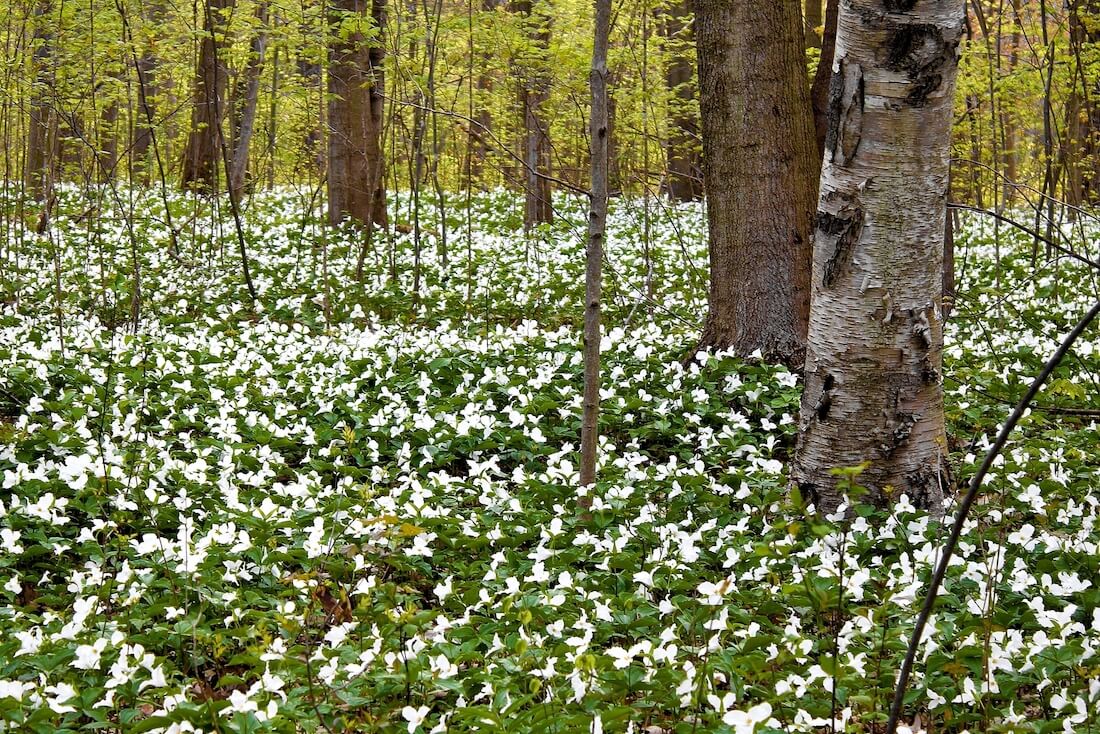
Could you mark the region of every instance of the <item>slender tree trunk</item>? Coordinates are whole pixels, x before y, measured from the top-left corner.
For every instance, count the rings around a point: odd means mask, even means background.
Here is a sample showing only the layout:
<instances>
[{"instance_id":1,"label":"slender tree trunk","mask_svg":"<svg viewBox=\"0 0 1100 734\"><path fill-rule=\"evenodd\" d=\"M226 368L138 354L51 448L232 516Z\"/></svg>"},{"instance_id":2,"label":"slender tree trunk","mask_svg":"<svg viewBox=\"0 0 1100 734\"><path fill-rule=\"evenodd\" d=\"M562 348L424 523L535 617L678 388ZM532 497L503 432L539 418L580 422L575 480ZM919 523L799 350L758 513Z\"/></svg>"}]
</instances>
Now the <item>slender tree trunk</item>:
<instances>
[{"instance_id":1,"label":"slender tree trunk","mask_svg":"<svg viewBox=\"0 0 1100 734\"><path fill-rule=\"evenodd\" d=\"M147 185L151 179L151 162L148 158L154 136L154 132L148 121L155 111L156 82L158 61L156 56L147 50L136 62L138 78L138 109L133 112L133 136L131 158L134 166L140 168L139 180Z\"/></svg>"},{"instance_id":2,"label":"slender tree trunk","mask_svg":"<svg viewBox=\"0 0 1100 734\"><path fill-rule=\"evenodd\" d=\"M667 156L668 176L665 187L669 196L676 201L698 200L703 194L703 181L699 135L699 115L695 69L696 58L693 48L693 0L679 0L672 3L664 13L663 28L666 46L671 54L665 73L665 83L670 94L668 127Z\"/></svg>"},{"instance_id":3,"label":"slender tree trunk","mask_svg":"<svg viewBox=\"0 0 1100 734\"><path fill-rule=\"evenodd\" d=\"M1073 0L1070 4L1070 38L1076 71L1067 104L1064 155L1067 161L1067 182L1065 197L1069 203L1077 205L1100 205L1100 79L1085 70L1090 67L1086 59L1095 58L1100 49L1100 0Z\"/></svg>"},{"instance_id":4,"label":"slender tree trunk","mask_svg":"<svg viewBox=\"0 0 1100 734\"><path fill-rule=\"evenodd\" d=\"M306 157L316 169L324 171L326 164L326 153L322 149L324 110L325 105L321 104L318 108L315 118L316 124L308 127L305 133L303 141ZM296 61L297 72L307 91L306 97L311 100L324 96L321 91L322 69L321 64L299 56Z\"/></svg>"},{"instance_id":5,"label":"slender tree trunk","mask_svg":"<svg viewBox=\"0 0 1100 734\"><path fill-rule=\"evenodd\" d=\"M268 5L263 1L257 8L258 27L250 43L250 55L245 69L238 80L237 109L237 118L233 124L234 136L229 177L229 185L238 198L244 190L249 163L250 144L254 131L257 113L261 77L263 70L267 41Z\"/></svg>"},{"instance_id":6,"label":"slender tree trunk","mask_svg":"<svg viewBox=\"0 0 1100 734\"><path fill-rule=\"evenodd\" d=\"M49 98L52 89L53 71L53 38L50 0L42 0L35 6L33 26L34 50L32 62L34 83L30 104L26 154L24 160L24 182L28 191L36 200L43 201L48 197L48 189L51 178L50 169L54 162L52 154L56 146L56 114Z\"/></svg>"},{"instance_id":7,"label":"slender tree trunk","mask_svg":"<svg viewBox=\"0 0 1100 734\"><path fill-rule=\"evenodd\" d=\"M1004 176L1002 183L1002 202L1005 207L1011 207L1016 199L1016 185L1018 181L1018 153L1017 116L1013 102L1010 100L1001 102L999 120L1003 133L1001 154ZM1002 75L1009 77L1013 75L1017 66L1021 41L1020 27L1014 20L1021 15L1020 0L1010 0L1013 10L1012 31L1008 36L1007 42L1009 46L1008 53L999 55L1006 56L1006 68Z\"/></svg>"},{"instance_id":8,"label":"slender tree trunk","mask_svg":"<svg viewBox=\"0 0 1100 734\"><path fill-rule=\"evenodd\" d=\"M524 18L527 33L533 50L524 61L520 92L524 122L525 214L524 218L525 230L553 220L552 192L548 176L551 166L549 127L545 107L549 100L550 81L546 57L549 47L551 17L535 6L532 0L518 0L514 7Z\"/></svg>"},{"instance_id":9,"label":"slender tree trunk","mask_svg":"<svg viewBox=\"0 0 1100 734\"><path fill-rule=\"evenodd\" d=\"M266 148L266 184L268 189L273 189L275 185L275 171L279 90L280 74L280 47L276 46L273 51L272 66L272 74L269 101ZM280 24L280 19L277 13L275 19L276 26Z\"/></svg>"},{"instance_id":10,"label":"slender tree trunk","mask_svg":"<svg viewBox=\"0 0 1100 734\"><path fill-rule=\"evenodd\" d=\"M804 31L806 48L822 48L822 29L823 23L822 4L822 0L805 0L805 12L804 16L805 24Z\"/></svg>"},{"instance_id":11,"label":"slender tree trunk","mask_svg":"<svg viewBox=\"0 0 1100 734\"><path fill-rule=\"evenodd\" d=\"M227 71L220 47L225 32L226 12L233 7L234 0L202 0L205 4L204 33L200 46L193 97L191 132L185 149L182 172L182 184L205 193L217 192L221 137L221 116L223 112Z\"/></svg>"},{"instance_id":12,"label":"slender tree trunk","mask_svg":"<svg viewBox=\"0 0 1100 734\"><path fill-rule=\"evenodd\" d=\"M584 333L584 383L580 475L580 484L585 487L596 482L600 370L602 264L608 200L609 154L609 106L607 61L611 10L611 0L596 0L594 46L589 80L591 93L590 142L590 171L591 179L586 270Z\"/></svg>"},{"instance_id":13,"label":"slender tree trunk","mask_svg":"<svg viewBox=\"0 0 1100 734\"><path fill-rule=\"evenodd\" d=\"M380 36L385 16L385 0L337 0L332 7L331 18L333 37L330 43L328 85L329 140L328 179L330 223L336 224L348 218L362 225L371 225L380 217L376 212L379 202L378 190L382 183L381 139L383 90L382 65L384 49ZM360 29L343 35L338 34L337 25L350 14L365 16L370 12L370 23L378 29L378 38L371 42Z\"/></svg>"},{"instance_id":14,"label":"slender tree trunk","mask_svg":"<svg viewBox=\"0 0 1100 734\"><path fill-rule=\"evenodd\" d=\"M904 493L915 504L940 512L948 483L942 385L942 268L951 125L959 43L963 32L963 0L926 0L918 3L889 0L847 0L840 8L834 78L830 94L830 116L814 243L813 291L799 438L792 475L805 496L826 512L834 511L842 501L832 469L868 463L858 481L872 492L868 500L881 506Z\"/></svg>"},{"instance_id":15,"label":"slender tree trunk","mask_svg":"<svg viewBox=\"0 0 1100 734\"><path fill-rule=\"evenodd\" d=\"M106 183L115 178L117 174L116 168L118 162L117 127L120 108L117 98L112 97L104 107L100 116L100 132L97 146L98 162L96 168L97 179L102 183Z\"/></svg>"},{"instance_id":16,"label":"slender tree trunk","mask_svg":"<svg viewBox=\"0 0 1100 734\"><path fill-rule=\"evenodd\" d=\"M815 133L820 158L824 153L827 126L829 89L833 72L833 66L836 40L839 0L827 0L822 38L820 59L813 80L811 92Z\"/></svg>"},{"instance_id":17,"label":"slender tree trunk","mask_svg":"<svg viewBox=\"0 0 1100 734\"><path fill-rule=\"evenodd\" d=\"M811 223L817 180L800 11L798 0L696 0L696 35L698 43L701 111L711 267L708 313L700 347L731 348L747 357L759 351L765 359L801 365L808 318Z\"/></svg>"},{"instance_id":18,"label":"slender tree trunk","mask_svg":"<svg viewBox=\"0 0 1100 734\"><path fill-rule=\"evenodd\" d=\"M476 88L475 119L478 124L473 129L476 135L472 136L471 145L470 178L481 180L484 175L484 165L491 151L488 142L489 136L492 129L492 116L488 104L493 88L493 78L489 72L492 56L491 50L485 49L473 50L471 37L471 63L479 62L475 80ZM501 5L501 0L481 0L481 15L485 17Z\"/></svg>"}]
</instances>

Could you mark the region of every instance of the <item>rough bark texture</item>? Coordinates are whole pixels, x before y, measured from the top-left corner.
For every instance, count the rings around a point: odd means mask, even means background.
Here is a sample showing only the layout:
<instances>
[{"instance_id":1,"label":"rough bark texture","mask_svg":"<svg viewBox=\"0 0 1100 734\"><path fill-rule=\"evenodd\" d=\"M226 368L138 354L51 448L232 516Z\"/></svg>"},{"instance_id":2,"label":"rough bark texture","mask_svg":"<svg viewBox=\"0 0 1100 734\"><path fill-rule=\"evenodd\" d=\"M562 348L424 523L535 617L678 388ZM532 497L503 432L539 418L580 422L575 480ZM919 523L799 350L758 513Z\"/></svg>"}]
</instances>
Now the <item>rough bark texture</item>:
<instances>
[{"instance_id":1,"label":"rough bark texture","mask_svg":"<svg viewBox=\"0 0 1100 734\"><path fill-rule=\"evenodd\" d=\"M193 97L191 130L185 150L181 177L183 185L207 193L215 192L217 187L221 139L221 120L225 106L224 102L227 71L220 47L224 40L226 13L233 6L234 0L205 0L204 34L200 46Z\"/></svg>"},{"instance_id":2,"label":"rough bark texture","mask_svg":"<svg viewBox=\"0 0 1100 734\"><path fill-rule=\"evenodd\" d=\"M703 182L696 81L693 24L693 0L681 0L670 4L663 16L663 29L666 47L671 55L665 74L665 83L670 93L667 150L668 177L665 187L667 194L676 201L688 201L700 199L703 195Z\"/></svg>"},{"instance_id":3,"label":"rough bark texture","mask_svg":"<svg viewBox=\"0 0 1100 734\"><path fill-rule=\"evenodd\" d=\"M811 224L817 180L800 11L798 0L696 0L696 32L699 60L704 171L708 201L710 268L709 310L700 346L729 348L746 357L760 350L765 359L796 365L802 362L808 314Z\"/></svg>"},{"instance_id":4,"label":"rough bark texture","mask_svg":"<svg viewBox=\"0 0 1100 734\"><path fill-rule=\"evenodd\" d=\"M942 391L942 269L946 196L949 182L949 148L958 48L963 29L963 0L846 0L840 11L828 131L814 243L813 293L798 444L792 478L821 511L833 511L842 500L830 469L869 463L858 482L872 491L869 500L882 506L904 492L914 504L941 511L948 477Z\"/></svg>"},{"instance_id":5,"label":"rough bark texture","mask_svg":"<svg viewBox=\"0 0 1100 734\"><path fill-rule=\"evenodd\" d=\"M239 197L244 190L249 163L250 145L255 126L259 94L260 80L264 65L267 42L267 2L259 4L257 11L258 27L250 43L250 55L245 69L238 81L238 101L233 128L233 148L229 178L229 184L232 191Z\"/></svg>"},{"instance_id":6,"label":"rough bark texture","mask_svg":"<svg viewBox=\"0 0 1100 734\"><path fill-rule=\"evenodd\" d=\"M820 59L813 80L811 92L815 133L820 158L824 153L828 116L828 97L833 71L837 26L838 0L827 0L822 38Z\"/></svg>"},{"instance_id":7,"label":"rough bark texture","mask_svg":"<svg viewBox=\"0 0 1100 734\"><path fill-rule=\"evenodd\" d=\"M609 187L609 159L610 119L607 63L611 9L611 0L596 0L594 46L590 76L591 103L590 136L590 172L591 188L586 259L586 283L584 329L584 382L580 474L580 485L586 486L596 482L600 372L602 269Z\"/></svg>"},{"instance_id":8,"label":"rough bark texture","mask_svg":"<svg viewBox=\"0 0 1100 734\"><path fill-rule=\"evenodd\" d=\"M333 40L329 48L328 103L329 125L328 166L329 222L336 225L347 217L365 226L384 220L385 194L378 191L383 185L383 166L381 140L383 109L383 47L380 39L371 41L353 22L351 33L339 33L339 24L350 14L370 15L370 20L363 19L362 24L381 30L385 21L385 0L338 0L332 7Z\"/></svg>"},{"instance_id":9,"label":"rough bark texture","mask_svg":"<svg viewBox=\"0 0 1100 734\"><path fill-rule=\"evenodd\" d=\"M515 10L524 16L528 35L535 52L523 62L521 69L521 86L520 93L524 123L523 149L525 186L525 228L529 229L538 224L551 222L553 218L552 191L550 181L546 176L551 171L551 153L548 121L545 107L549 100L550 81L546 58L549 46L551 17L542 12L536 12L531 0L520 0L514 4Z\"/></svg>"}]
</instances>

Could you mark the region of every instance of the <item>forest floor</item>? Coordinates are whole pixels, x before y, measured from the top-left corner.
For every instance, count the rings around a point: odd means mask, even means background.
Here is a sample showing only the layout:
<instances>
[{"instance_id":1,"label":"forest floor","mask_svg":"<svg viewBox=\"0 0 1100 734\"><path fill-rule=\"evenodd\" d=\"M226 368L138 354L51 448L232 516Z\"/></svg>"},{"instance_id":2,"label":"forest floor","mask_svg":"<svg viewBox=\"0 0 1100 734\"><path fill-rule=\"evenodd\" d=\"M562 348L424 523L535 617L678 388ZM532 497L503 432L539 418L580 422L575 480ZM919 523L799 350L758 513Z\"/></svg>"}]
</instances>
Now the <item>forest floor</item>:
<instances>
[{"instance_id":1,"label":"forest floor","mask_svg":"<svg viewBox=\"0 0 1100 734\"><path fill-rule=\"evenodd\" d=\"M359 238L321 229L307 194L262 195L247 203L244 237L260 302L250 309L231 219L171 196L176 256L159 193L103 192L97 205L67 189L44 236L4 227L0 339L0 730L35 731L737 732L881 731L896 672L944 529L901 498L887 515L854 502L855 521L843 527L814 515L787 491L786 466L796 429L800 381L785 369L711 353L683 366L705 310L706 260L701 207L619 199L610 218L600 476L587 515L576 507L584 212L564 200L558 224L527 239L520 233L518 202L503 192L450 201L445 229L428 205L418 258L411 232L367 250L362 284L354 281ZM1100 732L1100 437L1095 413L1065 415L1049 408L1100 409L1100 336L1094 326L1042 394L984 486L918 658L905 721L933 731ZM958 236L959 301L947 331L946 393L953 469L966 482L999 425L1051 351L1097 295L1096 274L1067 259L1050 260L1025 237L967 218ZM1075 232L1066 234L1094 255L1098 231ZM402 200L391 203L393 221L412 225Z\"/></svg>"}]
</instances>

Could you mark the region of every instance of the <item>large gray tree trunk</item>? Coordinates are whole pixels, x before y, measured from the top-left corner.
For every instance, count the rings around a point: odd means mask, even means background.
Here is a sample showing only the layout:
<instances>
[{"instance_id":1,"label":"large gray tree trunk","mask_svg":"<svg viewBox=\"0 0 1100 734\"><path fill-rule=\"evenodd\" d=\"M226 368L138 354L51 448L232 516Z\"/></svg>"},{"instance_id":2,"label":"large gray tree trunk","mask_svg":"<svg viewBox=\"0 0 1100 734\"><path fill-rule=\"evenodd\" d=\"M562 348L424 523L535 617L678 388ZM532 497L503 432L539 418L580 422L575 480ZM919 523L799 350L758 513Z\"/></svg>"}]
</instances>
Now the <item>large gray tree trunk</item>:
<instances>
[{"instance_id":1,"label":"large gray tree trunk","mask_svg":"<svg viewBox=\"0 0 1100 734\"><path fill-rule=\"evenodd\" d=\"M707 196L710 262L709 310L700 346L729 348L746 357L759 351L765 359L800 365L803 357L809 305L810 242L818 173L805 61L801 12L799 0L695 0L695 22L699 67L704 173Z\"/></svg>"},{"instance_id":2,"label":"large gray tree trunk","mask_svg":"<svg viewBox=\"0 0 1100 734\"><path fill-rule=\"evenodd\" d=\"M916 504L940 511L948 481L942 383L942 265L952 109L959 43L963 30L963 0L846 0L840 7L833 77L829 99L829 122L814 241L813 289L799 440L792 477L821 510L832 511L842 500L831 469L869 463L858 482L871 490L870 501L883 506L904 492Z\"/></svg>"}]
</instances>

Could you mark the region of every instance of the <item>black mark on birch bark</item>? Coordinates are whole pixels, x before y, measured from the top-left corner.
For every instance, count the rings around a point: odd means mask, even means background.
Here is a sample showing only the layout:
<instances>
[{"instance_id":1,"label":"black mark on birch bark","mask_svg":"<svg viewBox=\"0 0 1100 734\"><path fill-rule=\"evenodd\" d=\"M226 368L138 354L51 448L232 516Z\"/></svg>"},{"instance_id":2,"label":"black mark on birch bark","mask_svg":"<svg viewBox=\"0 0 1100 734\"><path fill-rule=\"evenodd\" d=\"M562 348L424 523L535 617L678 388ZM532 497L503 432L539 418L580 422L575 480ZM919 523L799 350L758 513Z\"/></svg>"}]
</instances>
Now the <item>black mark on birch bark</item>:
<instances>
[{"instance_id":1,"label":"black mark on birch bark","mask_svg":"<svg viewBox=\"0 0 1100 734\"><path fill-rule=\"evenodd\" d=\"M943 507L932 507L932 502L948 495L953 482L949 465L942 460L936 465L926 465L917 470L905 475L906 491L910 500L915 507L935 512L941 512Z\"/></svg>"},{"instance_id":2,"label":"black mark on birch bark","mask_svg":"<svg viewBox=\"0 0 1100 734\"><path fill-rule=\"evenodd\" d=\"M944 29L934 24L891 24L887 23L888 36L885 46L884 66L890 70L905 73L911 85L905 101L912 107L921 107L925 105L930 95L942 86L944 69L956 63L959 38L957 34L951 39L945 38Z\"/></svg>"},{"instance_id":3,"label":"black mark on birch bark","mask_svg":"<svg viewBox=\"0 0 1100 734\"><path fill-rule=\"evenodd\" d=\"M827 374L825 377L821 395L815 407L815 412L819 421L826 421L832 404L832 396L831 392L836 380L832 374Z\"/></svg>"},{"instance_id":4,"label":"black mark on birch bark","mask_svg":"<svg viewBox=\"0 0 1100 734\"><path fill-rule=\"evenodd\" d=\"M833 75L829 92L827 125L825 146L827 151L831 151L834 164L843 166L854 158L860 144L864 101L864 81L861 67L842 58L839 62L838 69Z\"/></svg>"},{"instance_id":5,"label":"black mark on birch bark","mask_svg":"<svg viewBox=\"0 0 1100 734\"><path fill-rule=\"evenodd\" d=\"M820 501L820 493L816 484L806 481L798 481L797 484L804 503L807 504L813 504L816 508Z\"/></svg>"},{"instance_id":6,"label":"black mark on birch bark","mask_svg":"<svg viewBox=\"0 0 1100 734\"><path fill-rule=\"evenodd\" d=\"M917 0L884 0L884 6L888 12L905 12L911 10L915 7Z\"/></svg>"},{"instance_id":7,"label":"black mark on birch bark","mask_svg":"<svg viewBox=\"0 0 1100 734\"><path fill-rule=\"evenodd\" d=\"M927 349L932 345L932 333L931 324L928 313L931 307L927 307L923 309L910 309L908 313L911 324L911 332L913 336L920 344L922 348Z\"/></svg>"},{"instance_id":8,"label":"black mark on birch bark","mask_svg":"<svg viewBox=\"0 0 1100 734\"><path fill-rule=\"evenodd\" d=\"M894 411L886 416L886 427L887 442L880 445L880 451L885 458L889 458L910 436L917 420L914 414L899 410L895 407Z\"/></svg>"},{"instance_id":9,"label":"black mark on birch bark","mask_svg":"<svg viewBox=\"0 0 1100 734\"><path fill-rule=\"evenodd\" d=\"M823 272L822 285L827 288L832 286L849 267L852 257L852 252L862 233L865 215L854 197L843 197L848 200L834 214L824 209L818 211L816 221L817 235L822 243L832 242L833 250L824 265Z\"/></svg>"},{"instance_id":10,"label":"black mark on birch bark","mask_svg":"<svg viewBox=\"0 0 1100 734\"><path fill-rule=\"evenodd\" d=\"M920 374L923 384L936 384L939 379L939 372L934 365L931 356L931 350L933 343L932 321L936 318L934 307L930 304L922 309L911 309L907 312L909 318L912 337L917 343L922 352L920 363Z\"/></svg>"}]
</instances>

